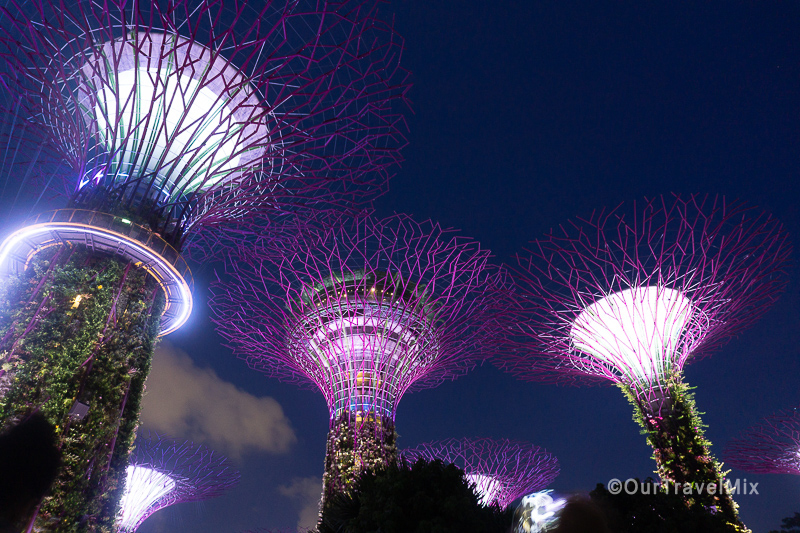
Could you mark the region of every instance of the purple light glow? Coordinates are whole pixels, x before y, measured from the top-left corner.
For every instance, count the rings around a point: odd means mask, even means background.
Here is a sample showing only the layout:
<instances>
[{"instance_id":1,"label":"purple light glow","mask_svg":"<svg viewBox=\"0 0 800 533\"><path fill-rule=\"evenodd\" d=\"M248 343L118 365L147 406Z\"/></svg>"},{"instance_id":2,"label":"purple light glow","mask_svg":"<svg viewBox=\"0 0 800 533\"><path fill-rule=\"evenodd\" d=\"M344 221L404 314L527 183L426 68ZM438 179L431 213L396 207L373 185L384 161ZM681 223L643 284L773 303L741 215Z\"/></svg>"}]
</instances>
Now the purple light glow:
<instances>
[{"instance_id":1,"label":"purple light glow","mask_svg":"<svg viewBox=\"0 0 800 533\"><path fill-rule=\"evenodd\" d=\"M796 409L764 418L761 423L748 429L738 438L731 441L726 447L723 454L726 464L750 473L763 474L771 473L800 475L800 414Z\"/></svg>"},{"instance_id":2,"label":"purple light glow","mask_svg":"<svg viewBox=\"0 0 800 533\"><path fill-rule=\"evenodd\" d=\"M143 218L178 249L192 228L214 229L223 223L238 223L245 214L261 209L271 213L292 206L322 204L349 207L383 192L391 168L400 160L398 149L404 144L402 108L407 88L406 73L397 66L402 46L392 28L378 19L376 0L286 2L277 0L230 2L222 0L159 2L33 0L11 4L5 11L0 36L0 51L12 75L7 80L14 108L2 118L13 122L8 128L26 150L33 150L56 168L62 181L56 192L79 207L114 213L124 210Z\"/></svg>"},{"instance_id":3,"label":"purple light glow","mask_svg":"<svg viewBox=\"0 0 800 533\"><path fill-rule=\"evenodd\" d=\"M704 355L758 318L787 283L784 271L791 248L781 223L740 203L727 203L723 198L696 196L670 198L659 198L634 205L632 214L617 210L594 212L590 218L576 221L535 242L524 256L519 256L515 272L519 287L517 303L525 335L514 344L515 350L503 355L500 366L524 379L559 380L579 376L583 379L604 379L630 386L640 393L660 386L666 378L679 375L688 358Z\"/></svg>"},{"instance_id":4,"label":"purple light glow","mask_svg":"<svg viewBox=\"0 0 800 533\"><path fill-rule=\"evenodd\" d=\"M347 410L360 418L373 414L394 419L398 403L406 389L430 387L467 372L477 361L487 357L498 328L488 327L492 315L489 306L498 290L497 271L486 264L489 253L473 241L452 235L431 222L420 224L401 214L380 221L365 217L354 221L344 218L329 232L322 223L270 248L243 249L232 270L233 283L214 283L211 303L218 329L239 356L246 358L251 367L282 379L312 381L324 394L332 420Z\"/></svg>"},{"instance_id":5,"label":"purple light glow","mask_svg":"<svg viewBox=\"0 0 800 533\"><path fill-rule=\"evenodd\" d=\"M204 500L217 496L236 485L239 479L239 473L234 471L226 458L202 446L195 446L188 442L181 443L157 437L138 438L128 467L125 491L121 504L119 523L120 531L132 533L154 512L176 503Z\"/></svg>"},{"instance_id":6,"label":"purple light glow","mask_svg":"<svg viewBox=\"0 0 800 533\"><path fill-rule=\"evenodd\" d=\"M466 479L474 484L482 505L499 504L503 509L520 497L542 489L551 483L560 473L558 459L542 448L519 441L480 438L478 439L451 439L423 444L412 449L403 450L402 454L412 463L421 458L431 461L439 459L445 463L453 463L465 472Z\"/></svg>"}]
</instances>

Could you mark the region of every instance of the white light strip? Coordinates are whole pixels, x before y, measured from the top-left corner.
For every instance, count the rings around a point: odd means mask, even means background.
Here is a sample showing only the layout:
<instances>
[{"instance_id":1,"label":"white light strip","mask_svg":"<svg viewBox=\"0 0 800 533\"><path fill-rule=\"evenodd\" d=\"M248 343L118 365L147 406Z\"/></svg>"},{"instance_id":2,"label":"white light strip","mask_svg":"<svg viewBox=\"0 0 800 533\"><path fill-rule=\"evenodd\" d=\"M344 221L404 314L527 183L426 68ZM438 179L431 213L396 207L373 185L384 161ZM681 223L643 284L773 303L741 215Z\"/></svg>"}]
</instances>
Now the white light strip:
<instances>
[{"instance_id":1,"label":"white light strip","mask_svg":"<svg viewBox=\"0 0 800 533\"><path fill-rule=\"evenodd\" d=\"M187 283L174 267L163 258L137 243L138 242L115 233L96 229L76 224L47 224L30 226L19 230L8 237L0 247L0 271L10 272L9 255L26 239L30 239L38 235L49 234L55 231L79 231L84 234L95 235L101 237L115 239L117 243L122 243L140 252L150 261L165 266L167 271L172 274L172 279L179 288L181 295L181 304L169 300L168 295L166 309L173 306L179 306L178 316L170 322L170 328L160 333L160 335L165 335L180 328L189 318L193 304L192 295ZM163 280L156 278L159 282Z\"/></svg>"}]
</instances>

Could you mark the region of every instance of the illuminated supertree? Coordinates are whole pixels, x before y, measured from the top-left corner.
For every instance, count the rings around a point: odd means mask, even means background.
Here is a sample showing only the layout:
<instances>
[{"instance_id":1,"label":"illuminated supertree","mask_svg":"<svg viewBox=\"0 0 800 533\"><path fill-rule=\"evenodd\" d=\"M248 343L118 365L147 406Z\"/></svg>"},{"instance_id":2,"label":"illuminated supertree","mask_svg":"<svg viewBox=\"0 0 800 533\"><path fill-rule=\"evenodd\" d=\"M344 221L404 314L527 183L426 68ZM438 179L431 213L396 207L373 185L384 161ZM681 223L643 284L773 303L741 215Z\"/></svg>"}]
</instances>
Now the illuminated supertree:
<instances>
[{"instance_id":1,"label":"illuminated supertree","mask_svg":"<svg viewBox=\"0 0 800 533\"><path fill-rule=\"evenodd\" d=\"M685 485L690 483L717 484L721 482L720 464L711 456L689 388L682 382L682 368L689 358L697 359L757 319L787 282L783 272L791 248L780 222L739 203L728 203L719 197L678 197L658 198L635 205L631 214L619 210L594 212L591 217L564 226L535 242L524 256L519 256L516 272L522 335L498 364L523 379L610 381L621 387L635 409L635 417L647 434L663 482ZM699 503L712 512L723 512L730 523L739 524L735 504L728 494L695 493L686 503Z\"/></svg>"},{"instance_id":2,"label":"illuminated supertree","mask_svg":"<svg viewBox=\"0 0 800 533\"><path fill-rule=\"evenodd\" d=\"M150 515L163 508L177 503L204 500L217 496L236 485L240 476L232 467L226 458L202 446L195 446L188 442L181 443L157 437L138 438L127 469L125 489L118 518L119 531L130 533L135 531Z\"/></svg>"},{"instance_id":3,"label":"illuminated supertree","mask_svg":"<svg viewBox=\"0 0 800 533\"><path fill-rule=\"evenodd\" d=\"M484 438L474 439L450 439L422 444L415 448L403 450L401 454L412 463L421 458L429 461L440 460L445 463L451 463L463 470L468 481L473 484L482 504L487 505L497 504L504 509L518 498L544 488L554 480L560 472L557 458L541 448L528 443L504 439L500 440Z\"/></svg>"},{"instance_id":4,"label":"illuminated supertree","mask_svg":"<svg viewBox=\"0 0 800 533\"><path fill-rule=\"evenodd\" d=\"M401 49L392 28L377 20L376 1L168 0L155 1L31 0L7 3L0 11L0 79L10 101L0 118L5 123L9 150L6 184L22 182L18 197L50 197L68 207L37 215L5 240L0 251L0 271L13 273L3 287L0 326L0 425L9 425L35 411L43 412L58 429L66 462L51 494L38 511L37 528L93 530L113 521L156 336L176 330L187 320L192 306L191 273L180 252L208 234L218 237L244 220L313 208L355 206L381 191L402 142L394 101L402 102L407 87L397 61Z\"/></svg>"},{"instance_id":5,"label":"illuminated supertree","mask_svg":"<svg viewBox=\"0 0 800 533\"><path fill-rule=\"evenodd\" d=\"M723 454L726 464L750 473L763 474L771 473L800 475L800 414L795 409L790 411L778 413L765 419L758 425L748 429L738 438L731 441L726 447Z\"/></svg>"},{"instance_id":6,"label":"illuminated supertree","mask_svg":"<svg viewBox=\"0 0 800 533\"><path fill-rule=\"evenodd\" d=\"M325 466L323 499L346 490L364 470L388 464L396 459L395 415L400 398L412 386L416 389L430 387L463 374L487 355L498 329L491 327L493 300L499 289L500 273L486 264L489 254L476 243L429 222L421 224L402 214L377 221L371 218L349 219L308 227L274 247L243 251L230 272L233 281L213 284L211 305L218 329L238 356L244 357L251 367L281 379L315 385L323 393L331 415Z\"/></svg>"}]
</instances>

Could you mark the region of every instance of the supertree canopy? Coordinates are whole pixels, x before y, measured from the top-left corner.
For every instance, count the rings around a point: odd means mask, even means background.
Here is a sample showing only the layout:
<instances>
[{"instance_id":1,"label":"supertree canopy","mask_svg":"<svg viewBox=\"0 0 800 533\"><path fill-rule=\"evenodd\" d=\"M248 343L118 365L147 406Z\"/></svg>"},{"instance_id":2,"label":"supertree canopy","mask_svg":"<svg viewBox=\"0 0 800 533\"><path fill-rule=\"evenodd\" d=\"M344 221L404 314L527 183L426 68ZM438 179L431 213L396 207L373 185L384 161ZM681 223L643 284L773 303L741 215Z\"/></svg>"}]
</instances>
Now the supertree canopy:
<instances>
[{"instance_id":1,"label":"supertree canopy","mask_svg":"<svg viewBox=\"0 0 800 533\"><path fill-rule=\"evenodd\" d=\"M635 203L631 212L620 209L593 213L592 217L575 221L534 242L514 268L519 290L514 300L520 311L522 334L500 361L500 366L524 379L608 380L620 386L636 409L636 418L647 433L663 482L680 484L720 482L720 466L711 456L693 400L680 374L687 359L703 355L757 319L786 284L784 272L790 249L784 229L778 221L740 203L729 203L720 197L678 196ZM725 512L732 524L739 524L735 504L728 494L696 494L686 503L700 503L713 512Z\"/></svg>"},{"instance_id":2,"label":"supertree canopy","mask_svg":"<svg viewBox=\"0 0 800 533\"><path fill-rule=\"evenodd\" d=\"M61 165L55 190L73 206L124 216L147 227L178 248L189 230L236 220L258 208L285 209L288 205L328 200L339 205L381 193L390 167L399 160L402 117L392 102L403 99L408 86L399 67L400 44L392 29L376 19L376 1L269 1L175 0L149 2L79 0L65 4L49 0L33 0L5 8L0 48L7 67L3 80L11 97L10 105L23 109L11 140L43 148L40 159Z\"/></svg>"},{"instance_id":3,"label":"supertree canopy","mask_svg":"<svg viewBox=\"0 0 800 533\"><path fill-rule=\"evenodd\" d=\"M726 447L723 454L726 464L750 473L761 474L771 473L800 475L800 414L796 409L782 412L766 418L758 425L748 429L738 438L731 441Z\"/></svg>"},{"instance_id":4,"label":"supertree canopy","mask_svg":"<svg viewBox=\"0 0 800 533\"><path fill-rule=\"evenodd\" d=\"M431 387L464 373L487 355L499 328L491 327L495 295L500 291L500 272L486 265L489 254L474 241L459 237L431 222L419 224L403 214L381 220L365 217L309 226L275 246L244 250L231 267L232 282L219 282L212 286L214 321L237 355L245 358L251 367L282 379L316 385L323 394L331 414L324 481L324 498L347 489L362 471L396 460L394 420L399 400L408 389Z\"/></svg>"},{"instance_id":5,"label":"supertree canopy","mask_svg":"<svg viewBox=\"0 0 800 533\"><path fill-rule=\"evenodd\" d=\"M504 509L518 498L544 488L554 480L560 472L558 459L542 448L528 443L504 439L474 438L476 439L450 439L422 444L415 448L403 450L401 454L413 463L420 458L430 461L437 460L454 464L465 472L465 477L473 484L482 504L487 505L497 504Z\"/></svg>"},{"instance_id":6,"label":"supertree canopy","mask_svg":"<svg viewBox=\"0 0 800 533\"><path fill-rule=\"evenodd\" d=\"M127 533L135 531L152 513L176 503L205 500L216 496L238 484L239 475L226 458L202 446L196 446L188 442L181 443L155 436L137 438L127 471L125 489L118 518L118 530Z\"/></svg>"},{"instance_id":7,"label":"supertree canopy","mask_svg":"<svg viewBox=\"0 0 800 533\"><path fill-rule=\"evenodd\" d=\"M4 306L0 313L0 425L7 426L39 410L57 427L66 462L52 492L37 512L36 529L94 531L113 522L156 336L176 330L187 320L192 306L191 273L180 252L212 233L217 240L242 221L333 206L354 208L382 190L403 139L396 102L402 102L407 86L397 64L401 46L391 27L377 19L377 1L167 0L157 1L33 0L11 3L0 9L0 79L9 103L0 115L13 165L6 169L6 183L20 184L19 198L33 196L61 208L36 215L5 240L0 250L0 271L11 273L1 289Z\"/></svg>"}]
</instances>

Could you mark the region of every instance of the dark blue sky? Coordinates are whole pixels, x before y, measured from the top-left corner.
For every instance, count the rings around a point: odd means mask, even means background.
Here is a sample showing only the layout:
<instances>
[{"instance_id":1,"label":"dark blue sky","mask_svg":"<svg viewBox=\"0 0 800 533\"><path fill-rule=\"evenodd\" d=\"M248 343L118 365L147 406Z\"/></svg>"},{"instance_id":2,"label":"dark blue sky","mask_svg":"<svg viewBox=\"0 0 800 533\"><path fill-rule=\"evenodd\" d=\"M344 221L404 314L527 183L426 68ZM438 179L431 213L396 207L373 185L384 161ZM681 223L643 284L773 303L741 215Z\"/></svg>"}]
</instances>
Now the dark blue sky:
<instances>
[{"instance_id":1,"label":"dark blue sky","mask_svg":"<svg viewBox=\"0 0 800 533\"><path fill-rule=\"evenodd\" d=\"M553 226L618 202L673 192L717 193L759 205L784 221L796 242L800 237L798 208L800 168L800 49L800 4L793 2L699 2L692 6L663 2L594 3L450 0L435 2L394 0L386 5L406 43L404 66L413 72L413 104L406 161L377 205L379 216L399 210L461 229L495 252L497 261L504 261ZM448 437L483 436L528 440L558 455L563 471L552 487L562 493L588 490L611 479L653 475L654 463L622 394L613 387L560 387L518 381L488 365L455 382L404 397L396 421L402 447ZM232 357L210 330L205 302L211 269L197 270L197 307L189 324L166 340L253 396L271 396L281 404L298 438L286 454L246 453L237 462L245 474L238 490L201 505L174 506L153 517L139 531L230 532L259 527L290 527L296 523L301 503L279 492L278 486L322 474L327 413L321 394L267 379ZM759 323L706 359L688 365L685 373L696 394L714 451L765 415L800 404L800 374L797 273L794 269L788 290ZM757 533L779 526L781 518L800 510L800 479L790 476L750 476L734 470L732 476L759 482L760 495L739 496L742 519Z\"/></svg>"}]
</instances>

